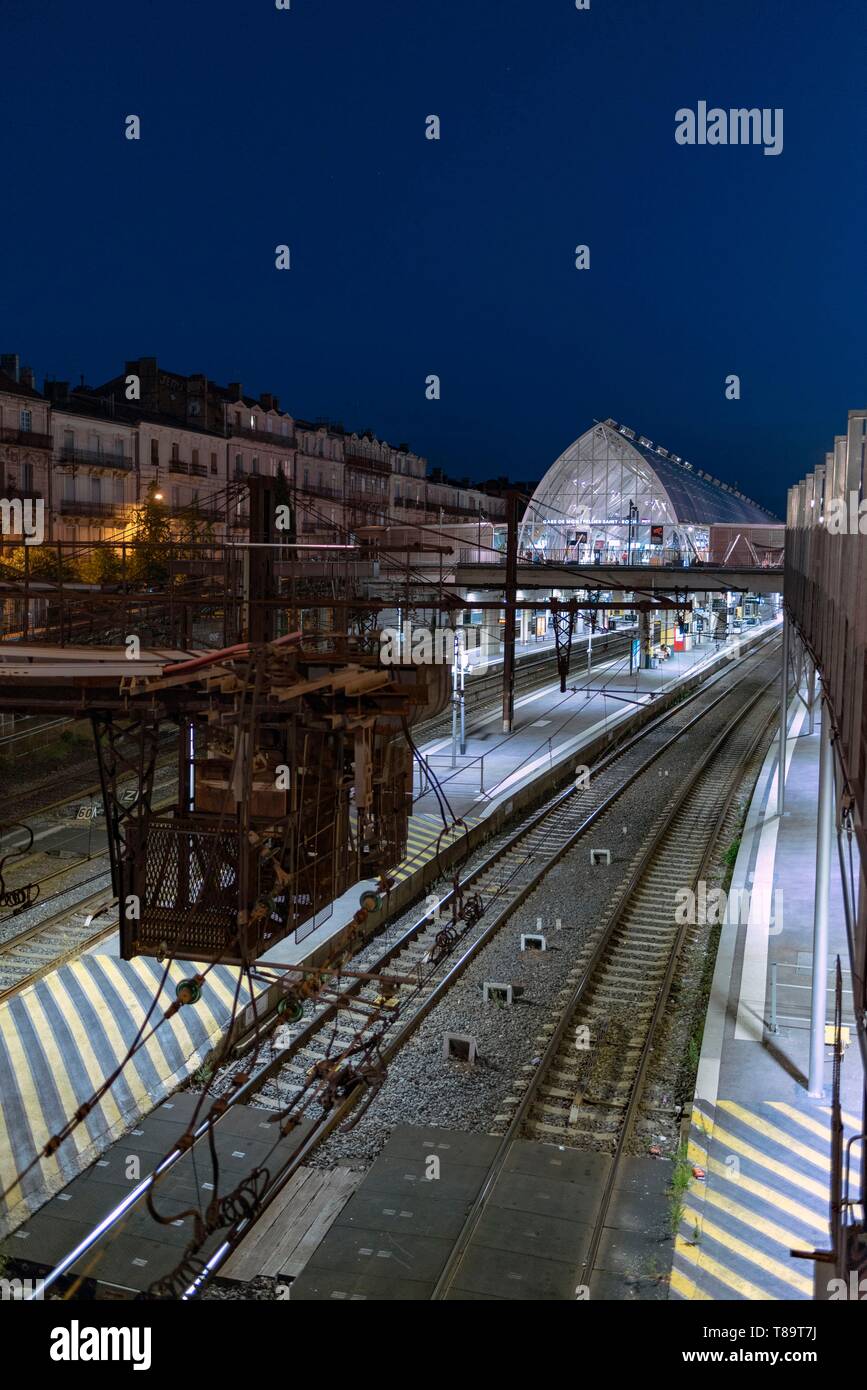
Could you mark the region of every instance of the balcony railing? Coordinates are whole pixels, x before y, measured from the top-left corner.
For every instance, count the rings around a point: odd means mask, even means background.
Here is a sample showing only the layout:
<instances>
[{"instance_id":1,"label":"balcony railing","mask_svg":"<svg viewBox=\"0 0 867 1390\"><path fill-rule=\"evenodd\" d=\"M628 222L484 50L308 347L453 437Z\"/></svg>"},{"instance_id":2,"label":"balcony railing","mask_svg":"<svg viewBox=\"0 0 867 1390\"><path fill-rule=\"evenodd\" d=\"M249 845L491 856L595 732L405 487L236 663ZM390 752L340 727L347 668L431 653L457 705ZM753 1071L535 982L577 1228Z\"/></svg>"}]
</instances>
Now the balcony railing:
<instances>
[{"instance_id":1,"label":"balcony railing","mask_svg":"<svg viewBox=\"0 0 867 1390\"><path fill-rule=\"evenodd\" d=\"M9 428L2 428L0 432L0 441L40 449L51 449L53 443L51 435L39 433L33 431Z\"/></svg>"},{"instance_id":2,"label":"balcony railing","mask_svg":"<svg viewBox=\"0 0 867 1390\"><path fill-rule=\"evenodd\" d=\"M275 450L293 447L294 437L292 433L285 435L271 431L266 431L231 425L230 430L230 437L246 439L271 445Z\"/></svg>"},{"instance_id":3,"label":"balcony railing","mask_svg":"<svg viewBox=\"0 0 867 1390\"><path fill-rule=\"evenodd\" d=\"M344 494L346 502L353 505L371 506L379 509L388 508L389 499L387 491L364 491L346 486Z\"/></svg>"},{"instance_id":4,"label":"balcony railing","mask_svg":"<svg viewBox=\"0 0 867 1390\"><path fill-rule=\"evenodd\" d=\"M341 489L326 484L310 483L304 483L303 485L299 484L297 490L300 495L311 495L331 500L340 500L342 496Z\"/></svg>"},{"instance_id":5,"label":"balcony railing","mask_svg":"<svg viewBox=\"0 0 867 1390\"><path fill-rule=\"evenodd\" d=\"M63 498L60 502L59 506L61 514L89 517L106 517L118 514L120 508L120 504L107 501L97 500L89 501L78 499L69 499Z\"/></svg>"},{"instance_id":6,"label":"balcony railing","mask_svg":"<svg viewBox=\"0 0 867 1390\"><path fill-rule=\"evenodd\" d=\"M345 448L345 464L347 468L387 475L391 473L391 465L387 462L353 451L350 445Z\"/></svg>"},{"instance_id":7,"label":"balcony railing","mask_svg":"<svg viewBox=\"0 0 867 1390\"><path fill-rule=\"evenodd\" d=\"M465 517L475 520L479 519L480 514L484 515L484 509L480 508L463 507L446 503L440 505L436 505L436 510L441 510L444 514L446 519L457 517Z\"/></svg>"},{"instance_id":8,"label":"balcony railing","mask_svg":"<svg viewBox=\"0 0 867 1390\"><path fill-rule=\"evenodd\" d=\"M102 468L111 471L132 471L134 464L131 458L121 455L113 455L95 451L88 451L70 447L62 447L58 459L59 464L80 465Z\"/></svg>"}]
</instances>

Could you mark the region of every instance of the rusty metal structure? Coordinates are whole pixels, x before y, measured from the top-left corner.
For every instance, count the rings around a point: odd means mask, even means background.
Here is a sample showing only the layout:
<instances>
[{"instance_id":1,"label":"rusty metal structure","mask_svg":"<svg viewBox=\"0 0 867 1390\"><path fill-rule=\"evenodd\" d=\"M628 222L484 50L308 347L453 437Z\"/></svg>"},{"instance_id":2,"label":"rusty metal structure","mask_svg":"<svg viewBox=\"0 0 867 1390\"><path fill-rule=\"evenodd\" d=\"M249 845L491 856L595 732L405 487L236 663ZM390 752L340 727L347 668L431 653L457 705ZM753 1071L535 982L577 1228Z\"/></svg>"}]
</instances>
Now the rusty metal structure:
<instances>
[{"instance_id":1,"label":"rusty metal structure","mask_svg":"<svg viewBox=\"0 0 867 1390\"><path fill-rule=\"evenodd\" d=\"M401 729L428 700L428 685L412 668L383 669L376 658L307 650L299 633L177 660L177 654L145 651L137 661L126 661L122 652L20 647L0 653L0 707L19 710L39 703L59 711L88 713L93 727L105 810L114 890L118 897L122 954L249 964L291 932L316 926L316 914L360 879L380 879L404 857L412 787L411 751ZM154 774L171 730L176 730L177 794L170 808L154 808Z\"/></svg>"},{"instance_id":2,"label":"rusty metal structure","mask_svg":"<svg viewBox=\"0 0 867 1390\"><path fill-rule=\"evenodd\" d=\"M159 678L133 682L130 696L155 701L149 720L136 726L151 748L160 719L159 699L182 692L175 716L179 726L179 799L169 815L154 813L148 804L126 809L125 828L116 812L122 954L251 962L292 931L315 924L317 914L360 879L380 878L404 856L412 786L411 753L399 734L399 718L407 715L414 692L381 669L304 655L299 633L272 643L196 659ZM114 787L106 777L107 805L118 808Z\"/></svg>"}]
</instances>

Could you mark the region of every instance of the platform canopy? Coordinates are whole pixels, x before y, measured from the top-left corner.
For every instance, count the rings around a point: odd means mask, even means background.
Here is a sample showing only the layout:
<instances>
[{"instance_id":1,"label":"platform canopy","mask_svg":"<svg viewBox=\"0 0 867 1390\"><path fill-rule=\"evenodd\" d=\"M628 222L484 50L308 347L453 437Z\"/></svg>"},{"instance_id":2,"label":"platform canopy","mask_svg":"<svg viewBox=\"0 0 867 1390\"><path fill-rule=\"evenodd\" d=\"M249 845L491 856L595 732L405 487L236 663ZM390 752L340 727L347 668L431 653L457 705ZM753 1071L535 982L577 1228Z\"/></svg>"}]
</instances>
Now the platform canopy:
<instances>
[{"instance_id":1,"label":"platform canopy","mask_svg":"<svg viewBox=\"0 0 867 1390\"><path fill-rule=\"evenodd\" d=\"M740 492L617 422L610 420L593 425L562 453L540 482L525 513L518 540L522 558L613 564L707 560L710 526L716 523L748 527L780 525L779 519Z\"/></svg>"}]
</instances>

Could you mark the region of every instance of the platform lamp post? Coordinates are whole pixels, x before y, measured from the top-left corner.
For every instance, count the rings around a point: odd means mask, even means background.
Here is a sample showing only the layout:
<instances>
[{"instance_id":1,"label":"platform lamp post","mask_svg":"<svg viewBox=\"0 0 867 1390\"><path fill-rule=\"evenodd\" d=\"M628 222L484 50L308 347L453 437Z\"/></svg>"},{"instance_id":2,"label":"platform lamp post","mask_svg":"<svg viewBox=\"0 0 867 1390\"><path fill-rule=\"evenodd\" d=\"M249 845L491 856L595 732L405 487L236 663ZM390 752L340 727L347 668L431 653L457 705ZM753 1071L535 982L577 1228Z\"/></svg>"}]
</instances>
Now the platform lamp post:
<instances>
[{"instance_id":1,"label":"platform lamp post","mask_svg":"<svg viewBox=\"0 0 867 1390\"><path fill-rule=\"evenodd\" d=\"M637 505L634 501L630 500L629 504L628 523L628 564L632 565L633 531L633 522L638 523L639 511Z\"/></svg>"},{"instance_id":2,"label":"platform lamp post","mask_svg":"<svg viewBox=\"0 0 867 1390\"><path fill-rule=\"evenodd\" d=\"M462 756L466 751L465 702L465 680L466 670L469 664L465 633L455 630L452 664L452 696L451 767L456 768L456 757L458 746ZM460 737L458 741L458 719L460 726Z\"/></svg>"}]
</instances>

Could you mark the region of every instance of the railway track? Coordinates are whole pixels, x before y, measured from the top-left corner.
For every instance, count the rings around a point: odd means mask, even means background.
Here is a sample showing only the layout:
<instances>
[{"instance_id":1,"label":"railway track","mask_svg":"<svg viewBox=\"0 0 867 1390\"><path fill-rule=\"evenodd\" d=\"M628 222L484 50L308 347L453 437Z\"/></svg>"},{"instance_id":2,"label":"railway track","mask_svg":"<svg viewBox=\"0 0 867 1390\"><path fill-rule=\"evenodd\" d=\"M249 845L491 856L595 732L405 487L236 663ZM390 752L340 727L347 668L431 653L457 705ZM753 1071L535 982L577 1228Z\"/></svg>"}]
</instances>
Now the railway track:
<instances>
[{"instance_id":1,"label":"railway track","mask_svg":"<svg viewBox=\"0 0 867 1390\"><path fill-rule=\"evenodd\" d=\"M431 1298L448 1298L482 1216L490 1206L515 1144L521 1140L603 1153L610 1158L599 1191L583 1264L575 1284L592 1292L594 1271L612 1199L640 1110L644 1083L690 923L686 914L676 915L678 887L694 889L706 872L745 772L777 712L773 680L759 690L732 724L718 735L680 791L665 822L649 835L599 937L585 947L585 958L572 971L541 1059L511 1104L511 1118L503 1117L500 1145Z\"/></svg>"},{"instance_id":2,"label":"railway track","mask_svg":"<svg viewBox=\"0 0 867 1390\"><path fill-rule=\"evenodd\" d=\"M685 735L727 700L735 706L723 719L723 735L737 722L744 680L758 680L759 670L779 641L774 633L736 668L726 669L597 762L591 770L589 785L561 793L507 835L439 901L436 918L429 911L370 960L371 946L350 964L359 974L346 974L287 1045L276 1048L270 1059L257 1068L258 1054L209 1088L215 1104L183 1147L168 1156L142 1184L136 1200L142 1200L152 1183L196 1144L207 1138L233 1103L249 1103L272 1111L275 1120L303 1110L305 1122L294 1157L262 1196L255 1215L244 1217L220 1244L219 1263L231 1252L303 1163L347 1117L357 1102L369 1103L387 1066L471 962L558 860L592 827L602 829L623 793ZM124 1217L125 1210L105 1218L103 1233ZM60 1275L67 1266L61 1261L54 1274Z\"/></svg>"},{"instance_id":3,"label":"railway track","mask_svg":"<svg viewBox=\"0 0 867 1390\"><path fill-rule=\"evenodd\" d=\"M47 974L112 935L117 930L116 901L109 883L108 848L78 860L39 881L41 885L74 872L84 864L92 866L104 860L105 866L84 879L62 887L50 898L39 898L30 908L7 914L0 922L0 1005ZM65 899L63 905L47 917L40 917L40 912L54 899ZM39 917L14 933L9 929L17 917L23 919ZM77 889L85 889L84 897L68 900ZM172 801L155 804L154 810L166 809ZM101 886L90 892L86 891L93 882Z\"/></svg>"},{"instance_id":4,"label":"railway track","mask_svg":"<svg viewBox=\"0 0 867 1390\"><path fill-rule=\"evenodd\" d=\"M74 958L117 930L114 899L109 885L60 910L48 918L24 930L0 944L0 1004L45 975Z\"/></svg>"}]
</instances>

